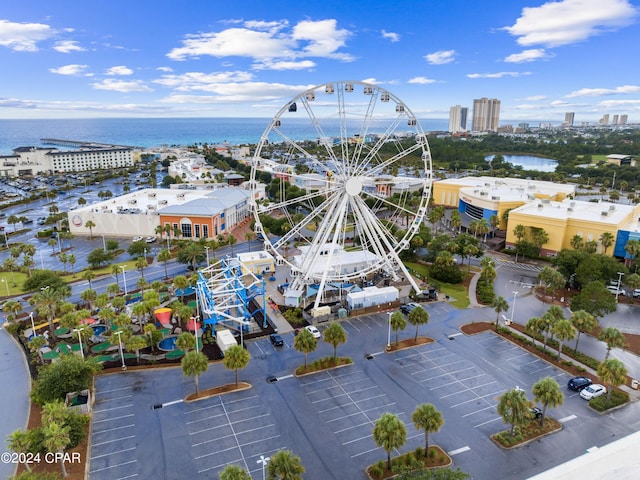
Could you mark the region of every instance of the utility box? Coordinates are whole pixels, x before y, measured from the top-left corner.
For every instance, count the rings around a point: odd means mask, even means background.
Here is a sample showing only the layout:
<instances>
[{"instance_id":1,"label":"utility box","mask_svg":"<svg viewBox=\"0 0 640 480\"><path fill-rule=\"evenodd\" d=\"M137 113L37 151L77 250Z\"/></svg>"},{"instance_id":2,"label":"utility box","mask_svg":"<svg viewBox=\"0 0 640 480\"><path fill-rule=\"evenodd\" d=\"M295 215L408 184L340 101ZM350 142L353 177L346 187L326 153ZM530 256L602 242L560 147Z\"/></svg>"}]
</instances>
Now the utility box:
<instances>
[{"instance_id":1,"label":"utility box","mask_svg":"<svg viewBox=\"0 0 640 480\"><path fill-rule=\"evenodd\" d=\"M639 384L638 380L632 379L631 382L631 388L637 390L640 388L640 382Z\"/></svg>"},{"instance_id":2,"label":"utility box","mask_svg":"<svg viewBox=\"0 0 640 480\"><path fill-rule=\"evenodd\" d=\"M216 342L221 352L223 357L225 353L230 347L238 344L233 334L229 329L224 329L216 331Z\"/></svg>"}]
</instances>

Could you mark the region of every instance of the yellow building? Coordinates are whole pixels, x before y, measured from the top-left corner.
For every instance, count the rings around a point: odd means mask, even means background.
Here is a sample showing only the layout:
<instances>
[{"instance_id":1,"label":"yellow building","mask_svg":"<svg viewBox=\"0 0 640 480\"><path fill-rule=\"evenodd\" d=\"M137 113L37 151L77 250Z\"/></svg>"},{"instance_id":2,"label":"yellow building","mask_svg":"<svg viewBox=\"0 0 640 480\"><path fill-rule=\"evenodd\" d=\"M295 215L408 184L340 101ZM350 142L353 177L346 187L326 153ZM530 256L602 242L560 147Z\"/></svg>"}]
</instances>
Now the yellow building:
<instances>
[{"instance_id":1,"label":"yellow building","mask_svg":"<svg viewBox=\"0 0 640 480\"><path fill-rule=\"evenodd\" d=\"M624 246L629 239L640 239L640 205L627 205L604 202L594 202L580 201L567 199L561 202L546 200L532 201L509 212L509 223L507 231L506 246L513 247L517 241L514 230L517 225L523 225L529 236L532 228L540 228L545 230L549 237L548 242L542 246L541 255L553 256L562 249L571 249L571 241L576 235L581 237L584 243L594 241L598 244L598 252L612 256L623 257L627 256L624 250ZM614 238L614 244L605 251L600 238L605 233L610 233Z\"/></svg>"},{"instance_id":2,"label":"yellow building","mask_svg":"<svg viewBox=\"0 0 640 480\"><path fill-rule=\"evenodd\" d=\"M542 199L560 201L575 195L575 186L566 184L522 179L483 177L468 177L447 179L434 182L433 187L433 199L435 204L458 209L461 214L465 214L474 219L484 219L488 221L494 215L498 216L500 229L506 229L505 212L512 210L537 199Z\"/></svg>"},{"instance_id":3,"label":"yellow building","mask_svg":"<svg viewBox=\"0 0 640 480\"><path fill-rule=\"evenodd\" d=\"M266 275L275 272L275 262L273 256L265 251L258 251L254 252L237 253L236 257L240 263L244 275L250 272L256 275Z\"/></svg>"}]
</instances>

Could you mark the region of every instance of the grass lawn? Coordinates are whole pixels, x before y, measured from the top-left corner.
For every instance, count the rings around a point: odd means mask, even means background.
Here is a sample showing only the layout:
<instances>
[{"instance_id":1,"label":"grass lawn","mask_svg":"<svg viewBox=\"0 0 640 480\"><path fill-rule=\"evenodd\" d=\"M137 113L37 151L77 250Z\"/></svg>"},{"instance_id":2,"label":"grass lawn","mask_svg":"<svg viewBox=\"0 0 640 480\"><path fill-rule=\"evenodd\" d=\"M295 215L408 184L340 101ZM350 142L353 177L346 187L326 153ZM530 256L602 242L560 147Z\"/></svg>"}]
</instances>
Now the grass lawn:
<instances>
[{"instance_id":1,"label":"grass lawn","mask_svg":"<svg viewBox=\"0 0 640 480\"><path fill-rule=\"evenodd\" d=\"M11 296L19 295L23 293L22 286L28 275L20 272L0 272L0 297ZM7 293L7 287L8 289L8 296Z\"/></svg>"},{"instance_id":2,"label":"grass lawn","mask_svg":"<svg viewBox=\"0 0 640 480\"><path fill-rule=\"evenodd\" d=\"M460 309L464 309L468 307L470 303L467 290L468 282L466 281L461 284L450 284L441 282L437 282L440 299L448 295L451 299L449 303L455 307ZM409 262L405 262L404 265L409 269L412 274L421 278L429 278L428 273L428 266L419 263Z\"/></svg>"}]
</instances>

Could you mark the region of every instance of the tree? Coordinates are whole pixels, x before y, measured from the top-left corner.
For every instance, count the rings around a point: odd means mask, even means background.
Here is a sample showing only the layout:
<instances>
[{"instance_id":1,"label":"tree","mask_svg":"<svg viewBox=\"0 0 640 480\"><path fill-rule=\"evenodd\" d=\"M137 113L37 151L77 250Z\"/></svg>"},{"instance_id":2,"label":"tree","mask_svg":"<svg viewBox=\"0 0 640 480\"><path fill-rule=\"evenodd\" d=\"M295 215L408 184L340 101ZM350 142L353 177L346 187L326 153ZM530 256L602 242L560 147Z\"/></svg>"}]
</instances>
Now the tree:
<instances>
[{"instance_id":1,"label":"tree","mask_svg":"<svg viewBox=\"0 0 640 480\"><path fill-rule=\"evenodd\" d=\"M144 280L144 268L148 266L147 259L144 257L138 257L135 262L135 267L140 271L141 275L141 279Z\"/></svg>"},{"instance_id":2,"label":"tree","mask_svg":"<svg viewBox=\"0 0 640 480\"><path fill-rule=\"evenodd\" d=\"M511 436L515 436L515 427L526 424L529 420L529 402L526 397L524 390L517 388L507 390L500 398L497 407L497 411L505 423L511 424L511 428L510 432Z\"/></svg>"},{"instance_id":3,"label":"tree","mask_svg":"<svg viewBox=\"0 0 640 480\"><path fill-rule=\"evenodd\" d=\"M83 225L90 230L90 241L93 237L92 236L92 228L96 226L96 225L93 221L89 220Z\"/></svg>"},{"instance_id":4,"label":"tree","mask_svg":"<svg viewBox=\"0 0 640 480\"><path fill-rule=\"evenodd\" d=\"M491 305L491 306L497 314L496 319L496 324L495 322L496 329L498 328L500 315L503 311L504 312L508 311L509 305L506 299L501 296L497 296L499 297L495 297Z\"/></svg>"},{"instance_id":5,"label":"tree","mask_svg":"<svg viewBox=\"0 0 640 480\"><path fill-rule=\"evenodd\" d=\"M610 232L604 232L600 235L599 239L601 244L603 248L603 253L606 255L608 248L612 246L614 244L615 240L615 236Z\"/></svg>"},{"instance_id":6,"label":"tree","mask_svg":"<svg viewBox=\"0 0 640 480\"><path fill-rule=\"evenodd\" d=\"M251 230L245 234L245 239L247 242L248 247L248 251L251 252L251 241L255 239L256 237L256 233Z\"/></svg>"},{"instance_id":7,"label":"tree","mask_svg":"<svg viewBox=\"0 0 640 480\"><path fill-rule=\"evenodd\" d=\"M132 335L127 338L125 345L127 350L135 352L136 358L137 363L139 363L139 350L146 347L148 345L147 338L141 335Z\"/></svg>"},{"instance_id":8,"label":"tree","mask_svg":"<svg viewBox=\"0 0 640 480\"><path fill-rule=\"evenodd\" d=\"M168 279L167 263L172 257L171 252L167 249L162 249L158 254L158 260L163 262L164 264L165 277L163 278Z\"/></svg>"},{"instance_id":9,"label":"tree","mask_svg":"<svg viewBox=\"0 0 640 480\"><path fill-rule=\"evenodd\" d=\"M57 313L59 304L63 301L66 296L64 291L47 287L42 289L31 297L29 301L35 308L38 313L46 316L48 321L49 332L55 339L55 329L53 321Z\"/></svg>"},{"instance_id":10,"label":"tree","mask_svg":"<svg viewBox=\"0 0 640 480\"><path fill-rule=\"evenodd\" d=\"M8 320L11 321L16 320L17 316L23 309L21 302L14 300L7 300L2 306L2 310Z\"/></svg>"},{"instance_id":11,"label":"tree","mask_svg":"<svg viewBox=\"0 0 640 480\"><path fill-rule=\"evenodd\" d=\"M601 317L605 315L616 311L617 307L615 296L611 294L602 281L592 281L584 286L580 292L571 299L571 311L583 310L597 317Z\"/></svg>"},{"instance_id":12,"label":"tree","mask_svg":"<svg viewBox=\"0 0 640 480\"><path fill-rule=\"evenodd\" d=\"M583 310L579 310L573 312L570 319L573 325L577 329L576 343L574 349L576 351L578 351L578 345L581 332L591 332L598 324L597 319L591 314Z\"/></svg>"},{"instance_id":13,"label":"tree","mask_svg":"<svg viewBox=\"0 0 640 480\"><path fill-rule=\"evenodd\" d=\"M547 407L555 408L563 404L564 396L557 381L551 377L545 377L533 385L532 392L535 401L541 403L543 407L542 413L540 421L540 425L543 426L546 413Z\"/></svg>"},{"instance_id":14,"label":"tree","mask_svg":"<svg viewBox=\"0 0 640 480\"><path fill-rule=\"evenodd\" d=\"M334 361L337 356L337 349L338 345L347 342L347 336L346 332L340 323L332 322L323 332L323 340L333 346L334 350Z\"/></svg>"},{"instance_id":15,"label":"tree","mask_svg":"<svg viewBox=\"0 0 640 480\"><path fill-rule=\"evenodd\" d=\"M406 328L407 323L405 318L403 314L399 311L394 311L391 315L390 319L389 319L391 326L395 333L395 345L397 346L399 342L398 335L398 331Z\"/></svg>"},{"instance_id":16,"label":"tree","mask_svg":"<svg viewBox=\"0 0 640 480\"><path fill-rule=\"evenodd\" d=\"M612 385L617 387L626 383L627 377L627 370L623 363L616 359L612 358L605 360L598 365L597 372L598 376L600 377L607 387L607 402L611 400Z\"/></svg>"},{"instance_id":17,"label":"tree","mask_svg":"<svg viewBox=\"0 0 640 480\"><path fill-rule=\"evenodd\" d=\"M220 472L219 476L219 480L252 480L252 477L244 469L237 465L228 465L225 469Z\"/></svg>"},{"instance_id":18,"label":"tree","mask_svg":"<svg viewBox=\"0 0 640 480\"><path fill-rule=\"evenodd\" d=\"M608 327L603 330L599 333L598 339L605 342L607 346L607 352L605 356L604 360L607 360L610 354L612 348L622 348L625 344L625 337L617 328L613 327Z\"/></svg>"},{"instance_id":19,"label":"tree","mask_svg":"<svg viewBox=\"0 0 640 480\"><path fill-rule=\"evenodd\" d=\"M15 453L20 454L32 453L32 445L30 432L21 430L16 430L10 434L7 440L7 447ZM30 463L25 461L24 464L28 472L32 471ZM25 456L24 456L26 461L26 454ZM20 459L20 455L18 458Z\"/></svg>"},{"instance_id":20,"label":"tree","mask_svg":"<svg viewBox=\"0 0 640 480\"><path fill-rule=\"evenodd\" d=\"M307 355L312 352L316 350L317 346L317 341L309 331L305 329L302 329L299 334L295 336L294 343L294 348L299 352L303 353L304 357L304 367L306 371L307 365Z\"/></svg>"},{"instance_id":21,"label":"tree","mask_svg":"<svg viewBox=\"0 0 640 480\"><path fill-rule=\"evenodd\" d=\"M416 327L416 331L414 341L417 341L418 335L418 330L420 325L427 325L430 319L429 314L422 306L417 306L410 312L407 318L408 322Z\"/></svg>"},{"instance_id":22,"label":"tree","mask_svg":"<svg viewBox=\"0 0 640 480\"><path fill-rule=\"evenodd\" d=\"M269 479L292 480L302 480L302 474L305 473L305 467L302 465L300 457L295 455L290 450L280 450L272 455L267 467L267 474Z\"/></svg>"},{"instance_id":23,"label":"tree","mask_svg":"<svg viewBox=\"0 0 640 480\"><path fill-rule=\"evenodd\" d=\"M556 323L553 327L552 332L554 336L558 339L559 348L558 352L561 357L564 340L565 341L569 341L576 337L576 329L573 324L571 320L563 318Z\"/></svg>"},{"instance_id":24,"label":"tree","mask_svg":"<svg viewBox=\"0 0 640 480\"><path fill-rule=\"evenodd\" d=\"M190 264L193 270L195 271L198 264L206 260L206 252L204 246L198 243L194 242L190 242L178 251L177 260L181 263Z\"/></svg>"},{"instance_id":25,"label":"tree","mask_svg":"<svg viewBox=\"0 0 640 480\"><path fill-rule=\"evenodd\" d=\"M196 339L194 335L188 332L183 332L177 337L176 342L176 347L185 352L191 351L191 350L195 349L196 345Z\"/></svg>"},{"instance_id":26,"label":"tree","mask_svg":"<svg viewBox=\"0 0 640 480\"><path fill-rule=\"evenodd\" d=\"M50 422L43 427L44 439L43 443L48 452L60 454L69 446L70 442L69 432L70 428L67 426L62 425L56 422ZM60 463L62 471L63 477L67 478L67 474L64 460L61 460Z\"/></svg>"},{"instance_id":27,"label":"tree","mask_svg":"<svg viewBox=\"0 0 640 480\"><path fill-rule=\"evenodd\" d=\"M517 243L520 243L525 236L526 234L526 228L523 224L519 224L514 227L513 234L516 238L517 239ZM518 255L516 250L516 256L515 260L517 264L517 259Z\"/></svg>"},{"instance_id":28,"label":"tree","mask_svg":"<svg viewBox=\"0 0 640 480\"><path fill-rule=\"evenodd\" d=\"M195 382L196 396L199 396L199 384L198 380L200 375L207 371L208 367L208 358L201 352L191 351L186 353L181 362L182 371L186 376L193 377Z\"/></svg>"},{"instance_id":29,"label":"tree","mask_svg":"<svg viewBox=\"0 0 640 480\"><path fill-rule=\"evenodd\" d=\"M226 368L235 371L235 380L236 388L238 385L238 370L243 369L247 366L250 360L249 352L240 345L234 345L230 347L224 353L223 362Z\"/></svg>"},{"instance_id":30,"label":"tree","mask_svg":"<svg viewBox=\"0 0 640 480\"><path fill-rule=\"evenodd\" d=\"M391 470L391 452L395 449L402 447L406 442L406 428L404 424L396 415L387 412L382 414L380 418L375 423L373 431L373 437L376 444L384 449L387 453L387 468Z\"/></svg>"},{"instance_id":31,"label":"tree","mask_svg":"<svg viewBox=\"0 0 640 480\"><path fill-rule=\"evenodd\" d=\"M425 403L418 406L412 415L412 420L414 423L417 430L424 430L425 434L425 443L424 456L428 458L428 446L429 448L428 436L430 432L438 432L444 423L441 412L436 409L435 406L429 403Z\"/></svg>"},{"instance_id":32,"label":"tree","mask_svg":"<svg viewBox=\"0 0 640 480\"><path fill-rule=\"evenodd\" d=\"M75 277L75 275L74 266L77 260L74 254L69 254L68 256L68 260L67 260L71 267L71 272L73 277Z\"/></svg>"},{"instance_id":33,"label":"tree","mask_svg":"<svg viewBox=\"0 0 640 480\"><path fill-rule=\"evenodd\" d=\"M461 215L459 211L457 210L453 210L450 215L450 224L454 231L454 233L459 233L459 230L462 224Z\"/></svg>"},{"instance_id":34,"label":"tree","mask_svg":"<svg viewBox=\"0 0 640 480\"><path fill-rule=\"evenodd\" d=\"M43 405L49 402L57 400L64 401L66 393L70 392L83 390L89 388L91 385L93 375L102 369L101 365L93 360L84 361L79 357L75 355L64 355L59 360L54 363L41 367L38 373L38 377L30 394L32 400L39 405Z\"/></svg>"},{"instance_id":35,"label":"tree","mask_svg":"<svg viewBox=\"0 0 640 480\"><path fill-rule=\"evenodd\" d=\"M174 277L173 284L175 289L180 290L180 301L183 302L184 291L189 285L189 283L185 275L178 275Z\"/></svg>"}]
</instances>

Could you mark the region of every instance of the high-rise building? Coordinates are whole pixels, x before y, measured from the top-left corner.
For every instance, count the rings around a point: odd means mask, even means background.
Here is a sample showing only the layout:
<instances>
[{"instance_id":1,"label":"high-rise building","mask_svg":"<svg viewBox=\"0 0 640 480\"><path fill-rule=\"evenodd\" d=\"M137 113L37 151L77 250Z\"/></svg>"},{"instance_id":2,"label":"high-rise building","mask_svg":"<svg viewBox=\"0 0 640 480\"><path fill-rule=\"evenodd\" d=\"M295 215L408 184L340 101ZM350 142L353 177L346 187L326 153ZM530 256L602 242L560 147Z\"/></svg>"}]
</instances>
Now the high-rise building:
<instances>
[{"instance_id":1,"label":"high-rise building","mask_svg":"<svg viewBox=\"0 0 640 480\"><path fill-rule=\"evenodd\" d=\"M609 123L609 114L604 114L601 118L599 122L600 125L608 125Z\"/></svg>"},{"instance_id":2,"label":"high-rise building","mask_svg":"<svg viewBox=\"0 0 640 480\"><path fill-rule=\"evenodd\" d=\"M566 111L563 125L572 127L574 123L575 112L567 112Z\"/></svg>"},{"instance_id":3,"label":"high-rise building","mask_svg":"<svg viewBox=\"0 0 640 480\"><path fill-rule=\"evenodd\" d=\"M454 134L461 132L467 132L468 107L462 107L459 105L457 105L450 108L449 128L449 132Z\"/></svg>"},{"instance_id":4,"label":"high-rise building","mask_svg":"<svg viewBox=\"0 0 640 480\"><path fill-rule=\"evenodd\" d=\"M614 114L612 118L612 125L618 125L619 114Z\"/></svg>"},{"instance_id":5,"label":"high-rise building","mask_svg":"<svg viewBox=\"0 0 640 480\"><path fill-rule=\"evenodd\" d=\"M619 124L622 125L626 125L628 121L628 115L626 114L622 114L620 117Z\"/></svg>"},{"instance_id":6,"label":"high-rise building","mask_svg":"<svg viewBox=\"0 0 640 480\"><path fill-rule=\"evenodd\" d=\"M497 131L499 123L500 107L500 100L496 99L489 99L485 97L479 99L474 99L472 127L472 131Z\"/></svg>"}]
</instances>

